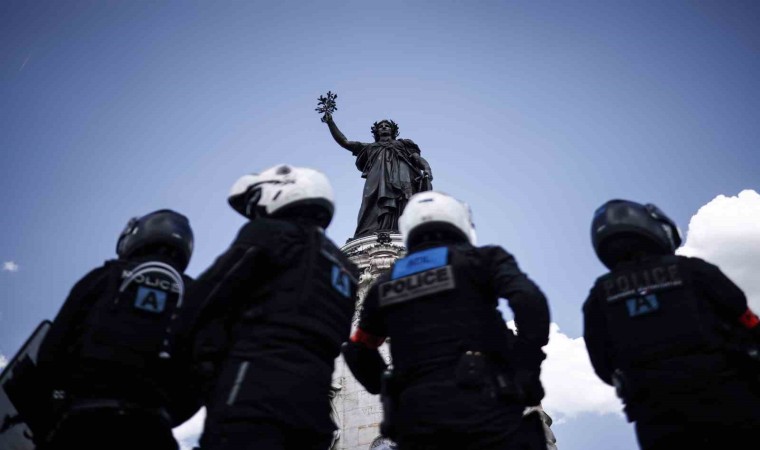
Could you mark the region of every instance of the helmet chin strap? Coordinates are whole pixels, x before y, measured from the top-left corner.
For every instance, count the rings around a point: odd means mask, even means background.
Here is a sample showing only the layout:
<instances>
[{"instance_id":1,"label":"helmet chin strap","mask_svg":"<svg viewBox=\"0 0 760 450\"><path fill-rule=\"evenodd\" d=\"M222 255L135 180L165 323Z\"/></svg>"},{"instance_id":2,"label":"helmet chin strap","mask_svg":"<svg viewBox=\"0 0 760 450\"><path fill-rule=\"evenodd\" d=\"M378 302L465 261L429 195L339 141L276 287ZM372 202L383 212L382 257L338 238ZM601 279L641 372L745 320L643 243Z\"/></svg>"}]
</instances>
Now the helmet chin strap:
<instances>
[{"instance_id":1,"label":"helmet chin strap","mask_svg":"<svg viewBox=\"0 0 760 450\"><path fill-rule=\"evenodd\" d=\"M245 212L247 217L252 218L260 215L255 213L258 206L258 202L260 201L262 193L261 189L255 188L257 189L253 189L246 203Z\"/></svg>"}]
</instances>

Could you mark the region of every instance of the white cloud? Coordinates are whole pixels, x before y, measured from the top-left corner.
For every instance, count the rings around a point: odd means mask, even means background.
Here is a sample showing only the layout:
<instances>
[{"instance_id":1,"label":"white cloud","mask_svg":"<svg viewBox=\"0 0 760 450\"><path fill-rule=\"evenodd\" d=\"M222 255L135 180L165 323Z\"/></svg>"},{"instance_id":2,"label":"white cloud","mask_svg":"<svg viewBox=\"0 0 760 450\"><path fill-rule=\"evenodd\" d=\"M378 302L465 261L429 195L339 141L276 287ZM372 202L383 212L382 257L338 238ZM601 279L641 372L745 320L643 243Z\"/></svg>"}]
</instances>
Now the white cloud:
<instances>
[{"instance_id":1,"label":"white cloud","mask_svg":"<svg viewBox=\"0 0 760 450\"><path fill-rule=\"evenodd\" d=\"M736 196L728 197L721 194L700 208L690 220L685 245L676 252L683 255L699 257L716 265L745 292L752 308L755 312L760 312L760 246L760 194L753 190L744 190Z\"/></svg>"},{"instance_id":2,"label":"white cloud","mask_svg":"<svg viewBox=\"0 0 760 450\"><path fill-rule=\"evenodd\" d=\"M201 407L200 411L187 421L172 430L175 438L179 442L181 450L190 450L197 446L198 440L202 432L206 415L206 409Z\"/></svg>"},{"instance_id":3,"label":"white cloud","mask_svg":"<svg viewBox=\"0 0 760 450\"><path fill-rule=\"evenodd\" d=\"M566 419L572 418L583 413L606 414L622 414L622 404L615 394L614 389L601 381L594 372L590 362L583 338L572 338L565 334L561 333L559 327L556 323L552 323L550 329L550 336L549 343L544 347L547 357L542 366L541 377L546 393L542 406L555 422L560 423Z\"/></svg>"},{"instance_id":4,"label":"white cloud","mask_svg":"<svg viewBox=\"0 0 760 450\"><path fill-rule=\"evenodd\" d=\"M593 370L587 351L583 337L573 338L561 332L558 324L551 322L550 329L549 342L543 349L547 356L541 367L541 380L546 393L541 405L555 423L561 423L578 415L586 413L599 414L617 414L622 417L622 403L617 397L613 388L600 380ZM507 322L507 326L514 331L516 327L504 300L500 300L499 309Z\"/></svg>"},{"instance_id":5,"label":"white cloud","mask_svg":"<svg viewBox=\"0 0 760 450\"><path fill-rule=\"evenodd\" d=\"M18 264L13 261L5 261L7 262L3 262L2 272L3 271L12 272L16 272L20 269L19 268Z\"/></svg>"},{"instance_id":6,"label":"white cloud","mask_svg":"<svg viewBox=\"0 0 760 450\"><path fill-rule=\"evenodd\" d=\"M0 370L1 370L7 365L8 361L6 357L4 355L0 354Z\"/></svg>"}]
</instances>

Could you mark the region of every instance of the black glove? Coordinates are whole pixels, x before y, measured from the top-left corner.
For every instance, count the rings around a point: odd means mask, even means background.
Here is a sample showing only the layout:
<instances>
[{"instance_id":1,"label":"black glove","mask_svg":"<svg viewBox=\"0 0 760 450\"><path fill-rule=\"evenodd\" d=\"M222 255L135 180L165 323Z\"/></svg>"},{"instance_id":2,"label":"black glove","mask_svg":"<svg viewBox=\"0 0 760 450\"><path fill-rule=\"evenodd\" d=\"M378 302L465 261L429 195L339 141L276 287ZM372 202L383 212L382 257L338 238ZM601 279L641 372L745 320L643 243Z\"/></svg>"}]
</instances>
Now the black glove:
<instances>
[{"instance_id":1,"label":"black glove","mask_svg":"<svg viewBox=\"0 0 760 450\"><path fill-rule=\"evenodd\" d=\"M375 395L381 393L381 378L383 373L387 367L382 357L376 349L369 349L360 343L350 342L342 344L341 351L345 361L354 376L365 388L370 393Z\"/></svg>"},{"instance_id":2,"label":"black glove","mask_svg":"<svg viewBox=\"0 0 760 450\"><path fill-rule=\"evenodd\" d=\"M513 380L517 398L528 406L534 406L539 404L543 398L545 393L540 380L540 372L531 370L519 369L514 374Z\"/></svg>"},{"instance_id":3,"label":"black glove","mask_svg":"<svg viewBox=\"0 0 760 450\"><path fill-rule=\"evenodd\" d=\"M754 342L755 346L760 346L760 325L754 327L749 330L749 334Z\"/></svg>"}]
</instances>

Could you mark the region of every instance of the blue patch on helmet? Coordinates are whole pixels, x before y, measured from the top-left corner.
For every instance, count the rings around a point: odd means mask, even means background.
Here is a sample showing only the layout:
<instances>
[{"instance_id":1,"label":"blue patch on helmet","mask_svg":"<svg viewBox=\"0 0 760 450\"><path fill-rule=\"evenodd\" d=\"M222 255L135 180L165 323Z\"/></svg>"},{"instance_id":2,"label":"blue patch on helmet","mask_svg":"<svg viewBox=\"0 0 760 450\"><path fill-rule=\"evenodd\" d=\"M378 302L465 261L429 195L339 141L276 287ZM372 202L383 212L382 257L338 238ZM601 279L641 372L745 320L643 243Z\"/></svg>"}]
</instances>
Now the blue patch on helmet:
<instances>
[{"instance_id":1,"label":"blue patch on helmet","mask_svg":"<svg viewBox=\"0 0 760 450\"><path fill-rule=\"evenodd\" d=\"M420 272L444 266L448 263L448 247L437 247L414 253L396 261L393 267L391 279L396 279Z\"/></svg>"}]
</instances>

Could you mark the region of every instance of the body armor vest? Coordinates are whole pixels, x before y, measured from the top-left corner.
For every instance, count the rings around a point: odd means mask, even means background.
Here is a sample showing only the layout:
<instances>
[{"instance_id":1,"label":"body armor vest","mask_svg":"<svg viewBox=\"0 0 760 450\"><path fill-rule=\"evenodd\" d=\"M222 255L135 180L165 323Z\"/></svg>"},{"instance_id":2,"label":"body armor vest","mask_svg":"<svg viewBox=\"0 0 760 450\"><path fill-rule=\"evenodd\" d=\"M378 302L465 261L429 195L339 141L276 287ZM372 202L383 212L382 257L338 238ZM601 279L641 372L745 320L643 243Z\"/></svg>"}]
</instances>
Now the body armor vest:
<instances>
[{"instance_id":1,"label":"body armor vest","mask_svg":"<svg viewBox=\"0 0 760 450\"><path fill-rule=\"evenodd\" d=\"M172 358L172 325L184 298L184 278L170 265L156 261L125 264L117 261L110 263L108 285L93 303L86 317L78 354L79 358L99 360L137 368L149 368L156 360Z\"/></svg>"},{"instance_id":2,"label":"body armor vest","mask_svg":"<svg viewBox=\"0 0 760 450\"><path fill-rule=\"evenodd\" d=\"M293 233L281 241L288 242L284 248L271 249L274 259L279 259L277 269L272 270L271 277L257 292L253 293L251 305L243 312L243 320L240 324L238 339L245 341L255 340L266 335L268 342L296 342L331 362L338 355L340 346L348 337L354 312L357 280L357 269L351 261L316 228L309 227L299 234Z\"/></svg>"},{"instance_id":3,"label":"body armor vest","mask_svg":"<svg viewBox=\"0 0 760 450\"><path fill-rule=\"evenodd\" d=\"M628 268L616 270L600 278L595 285L607 322L607 328L616 364L623 369L657 360L680 356L716 348L721 344L722 339L718 332L717 319L709 309L708 300L696 292L690 274L680 263L677 256L668 256Z\"/></svg>"},{"instance_id":4,"label":"body armor vest","mask_svg":"<svg viewBox=\"0 0 760 450\"><path fill-rule=\"evenodd\" d=\"M403 372L447 367L452 369L465 351L479 351L497 361L506 362L510 345L514 339L514 335L507 327L497 308L498 298L490 279L491 268L485 265L476 248L461 246L445 246L414 252L395 263L390 275L382 278L378 286L379 305L386 320L388 335L391 339L391 347L394 367ZM393 343L399 343L395 349Z\"/></svg>"}]
</instances>

